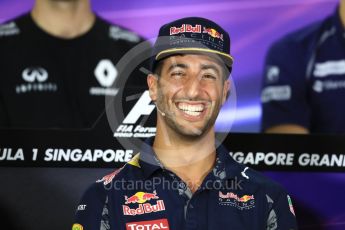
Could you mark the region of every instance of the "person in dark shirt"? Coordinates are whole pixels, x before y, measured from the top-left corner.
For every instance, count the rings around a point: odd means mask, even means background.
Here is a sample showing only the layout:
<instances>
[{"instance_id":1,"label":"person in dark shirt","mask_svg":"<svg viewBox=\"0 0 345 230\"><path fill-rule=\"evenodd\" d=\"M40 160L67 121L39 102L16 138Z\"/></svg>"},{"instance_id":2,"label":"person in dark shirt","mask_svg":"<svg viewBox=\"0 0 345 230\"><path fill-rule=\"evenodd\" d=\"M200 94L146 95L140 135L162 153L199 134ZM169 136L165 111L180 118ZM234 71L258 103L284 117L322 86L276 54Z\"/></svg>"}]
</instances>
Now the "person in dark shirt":
<instances>
[{"instance_id":1,"label":"person in dark shirt","mask_svg":"<svg viewBox=\"0 0 345 230\"><path fill-rule=\"evenodd\" d=\"M78 206L73 230L92 229L125 229L129 230L142 229L247 229L288 230L297 229L296 220L291 198L281 186L255 171L235 161L224 147L216 141L214 125L222 105L226 102L230 87L229 73L232 69L233 58L230 54L230 38L227 32L217 24L205 18L191 17L177 20L162 26L154 46L152 70L153 74L148 74L147 82L151 99L155 102L157 110L156 137L147 139L142 145L141 151L123 167L97 181L86 190Z\"/></svg>"},{"instance_id":2,"label":"person in dark shirt","mask_svg":"<svg viewBox=\"0 0 345 230\"><path fill-rule=\"evenodd\" d=\"M88 0L37 0L30 12L8 21L0 25L0 128L33 128L37 129L56 128L72 129L91 128L104 111L105 107L105 96L116 96L118 89L113 86L118 74L116 64L125 53L144 39L124 28L106 21L95 14L92 10Z\"/></svg>"},{"instance_id":3,"label":"person in dark shirt","mask_svg":"<svg viewBox=\"0 0 345 230\"><path fill-rule=\"evenodd\" d=\"M345 22L345 1L341 1L333 14L322 20L302 28L287 35L275 42L270 48L266 56L265 71L261 96L262 104L262 131L270 133L299 133L303 134L312 133L345 133L345 105L343 99L345 96L345 44L344 30Z\"/></svg>"}]
</instances>

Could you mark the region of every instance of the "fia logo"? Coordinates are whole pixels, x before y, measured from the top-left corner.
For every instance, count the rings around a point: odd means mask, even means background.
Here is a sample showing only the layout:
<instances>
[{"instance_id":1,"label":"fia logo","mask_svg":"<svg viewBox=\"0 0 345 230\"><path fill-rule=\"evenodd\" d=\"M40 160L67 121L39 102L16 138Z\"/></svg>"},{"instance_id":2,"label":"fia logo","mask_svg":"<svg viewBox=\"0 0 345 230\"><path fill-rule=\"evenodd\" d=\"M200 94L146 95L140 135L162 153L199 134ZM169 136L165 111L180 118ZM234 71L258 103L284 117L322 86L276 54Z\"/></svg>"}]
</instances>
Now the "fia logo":
<instances>
[{"instance_id":1,"label":"fia logo","mask_svg":"<svg viewBox=\"0 0 345 230\"><path fill-rule=\"evenodd\" d=\"M101 86L102 87L91 87L89 90L90 95L96 95L94 96L100 95L104 95L115 96L119 90L112 87L118 75L118 72L113 63L108 59L103 59L101 60L100 60L96 67L94 71L94 74L98 82Z\"/></svg>"}]
</instances>

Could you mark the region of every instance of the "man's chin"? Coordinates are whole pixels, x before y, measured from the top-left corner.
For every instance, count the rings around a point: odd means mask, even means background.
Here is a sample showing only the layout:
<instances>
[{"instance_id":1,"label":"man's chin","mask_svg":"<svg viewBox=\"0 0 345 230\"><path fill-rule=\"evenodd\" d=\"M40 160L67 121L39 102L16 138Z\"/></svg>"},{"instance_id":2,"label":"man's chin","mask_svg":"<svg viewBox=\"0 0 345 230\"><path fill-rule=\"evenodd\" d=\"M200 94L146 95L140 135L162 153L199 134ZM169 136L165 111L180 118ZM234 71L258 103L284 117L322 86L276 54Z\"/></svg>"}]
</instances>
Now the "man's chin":
<instances>
[{"instance_id":1,"label":"man's chin","mask_svg":"<svg viewBox=\"0 0 345 230\"><path fill-rule=\"evenodd\" d=\"M199 139L204 136L207 132L207 131L206 127L199 128L197 127L186 127L178 130L178 133L185 139L191 140L195 140Z\"/></svg>"}]
</instances>

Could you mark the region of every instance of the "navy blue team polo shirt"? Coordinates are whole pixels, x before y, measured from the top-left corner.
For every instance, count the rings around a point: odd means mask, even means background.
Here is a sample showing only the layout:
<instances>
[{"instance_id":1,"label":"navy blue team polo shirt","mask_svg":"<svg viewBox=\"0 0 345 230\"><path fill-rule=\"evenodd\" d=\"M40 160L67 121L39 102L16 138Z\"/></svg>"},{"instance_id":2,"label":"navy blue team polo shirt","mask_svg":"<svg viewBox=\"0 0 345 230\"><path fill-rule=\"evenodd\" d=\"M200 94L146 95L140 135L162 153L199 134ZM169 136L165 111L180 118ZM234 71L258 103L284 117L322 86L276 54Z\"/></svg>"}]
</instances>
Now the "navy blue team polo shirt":
<instances>
[{"instance_id":1,"label":"navy blue team polo shirt","mask_svg":"<svg viewBox=\"0 0 345 230\"><path fill-rule=\"evenodd\" d=\"M243 229L249 230L254 229L297 229L295 215L290 197L281 186L253 170L238 163L230 156L228 151L221 146L217 150L217 155L215 165L212 171L207 175L199 189L193 194L183 181L176 175L162 166L151 148L154 139L149 139L147 146L122 168L117 170L94 183L84 194L77 209L75 223L72 230L107 230L128 229L132 230L171 229L232 229L236 230Z\"/></svg>"},{"instance_id":2,"label":"navy blue team polo shirt","mask_svg":"<svg viewBox=\"0 0 345 230\"><path fill-rule=\"evenodd\" d=\"M296 124L307 128L313 133L345 133L345 127L345 32L337 9L333 15L329 16L325 20L314 23L287 35L274 43L270 48L266 56L265 71L263 82L263 87L261 96L263 113L262 118L262 129L264 130L272 126L282 124Z\"/></svg>"}]
</instances>

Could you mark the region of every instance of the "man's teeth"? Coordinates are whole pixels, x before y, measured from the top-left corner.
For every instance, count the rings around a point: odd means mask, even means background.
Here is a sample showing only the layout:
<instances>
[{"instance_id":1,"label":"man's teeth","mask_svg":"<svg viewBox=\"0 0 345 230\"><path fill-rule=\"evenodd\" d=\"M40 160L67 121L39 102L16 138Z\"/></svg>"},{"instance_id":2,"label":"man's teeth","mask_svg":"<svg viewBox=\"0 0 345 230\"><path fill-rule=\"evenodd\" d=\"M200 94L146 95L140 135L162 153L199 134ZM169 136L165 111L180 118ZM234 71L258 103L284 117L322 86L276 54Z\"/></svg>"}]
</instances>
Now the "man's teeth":
<instances>
[{"instance_id":1,"label":"man's teeth","mask_svg":"<svg viewBox=\"0 0 345 230\"><path fill-rule=\"evenodd\" d=\"M197 116L201 114L201 112L191 111L185 110L184 113L185 113L192 116Z\"/></svg>"},{"instance_id":2,"label":"man's teeth","mask_svg":"<svg viewBox=\"0 0 345 230\"><path fill-rule=\"evenodd\" d=\"M178 108L187 114L192 116L196 116L200 115L204 108L204 106L202 105L194 105L182 104L182 103L178 105Z\"/></svg>"}]
</instances>

